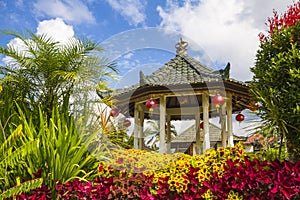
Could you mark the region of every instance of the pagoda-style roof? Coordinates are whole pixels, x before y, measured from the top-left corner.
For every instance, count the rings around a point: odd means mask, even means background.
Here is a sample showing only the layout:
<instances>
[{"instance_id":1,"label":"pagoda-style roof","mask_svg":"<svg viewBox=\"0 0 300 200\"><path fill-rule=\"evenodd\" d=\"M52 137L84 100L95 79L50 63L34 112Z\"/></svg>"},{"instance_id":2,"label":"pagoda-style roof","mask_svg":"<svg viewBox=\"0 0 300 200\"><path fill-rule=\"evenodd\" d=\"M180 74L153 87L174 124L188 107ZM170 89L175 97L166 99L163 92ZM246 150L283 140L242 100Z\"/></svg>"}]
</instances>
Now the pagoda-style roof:
<instances>
[{"instance_id":1,"label":"pagoda-style roof","mask_svg":"<svg viewBox=\"0 0 300 200\"><path fill-rule=\"evenodd\" d=\"M238 112L247 107L250 98L249 96L248 87L245 83L229 78L230 66L230 62L222 70L215 70L206 66L188 55L186 51L187 46L184 41L181 40L177 45L177 55L151 74L146 76L140 71L140 82L126 88L118 89L111 95L114 100L114 105L127 117L134 115L134 103L144 103L151 98L159 100L159 97L166 96L166 109L181 109L188 106L190 109L202 107L202 99L201 95L205 92L212 96L222 92L225 97L228 93L233 96L229 97L232 99L232 112ZM194 115L183 115L182 113L178 113L178 115L172 115L171 120L190 119L194 119ZM213 108L210 102L210 117L214 116ZM145 118L149 117L149 113L145 112ZM155 118L155 114L151 117Z\"/></svg>"},{"instance_id":2,"label":"pagoda-style roof","mask_svg":"<svg viewBox=\"0 0 300 200\"><path fill-rule=\"evenodd\" d=\"M229 74L230 63L228 63L226 70L214 70L204 65L197 60L193 58L186 54L177 54L176 56L157 70L151 74L147 76L144 75L142 71L140 71L140 82L129 87L122 89L118 89L114 95L116 98L120 95L131 91L143 86L166 86L185 85L201 83L206 82L219 81L225 79L229 79L229 77L224 77L226 76L225 72Z\"/></svg>"},{"instance_id":3,"label":"pagoda-style roof","mask_svg":"<svg viewBox=\"0 0 300 200\"><path fill-rule=\"evenodd\" d=\"M211 69L202 64L193 58L187 55L177 55L169 61L156 71L149 76L145 76L141 75L140 85L164 86L176 85L187 84L197 83L220 79L220 74L216 73Z\"/></svg>"}]
</instances>

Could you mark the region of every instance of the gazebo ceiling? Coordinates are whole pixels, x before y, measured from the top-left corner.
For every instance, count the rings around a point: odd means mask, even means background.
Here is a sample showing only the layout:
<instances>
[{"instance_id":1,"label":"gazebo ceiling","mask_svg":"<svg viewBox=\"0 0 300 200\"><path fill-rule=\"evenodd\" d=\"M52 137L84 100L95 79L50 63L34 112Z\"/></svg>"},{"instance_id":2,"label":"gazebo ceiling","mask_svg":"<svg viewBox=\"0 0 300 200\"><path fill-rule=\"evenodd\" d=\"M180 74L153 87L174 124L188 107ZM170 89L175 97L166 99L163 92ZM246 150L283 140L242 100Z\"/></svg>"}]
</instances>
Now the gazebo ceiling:
<instances>
[{"instance_id":1,"label":"gazebo ceiling","mask_svg":"<svg viewBox=\"0 0 300 200\"><path fill-rule=\"evenodd\" d=\"M140 103L144 106L146 101L151 98L159 100L160 96L166 96L166 105L167 113L171 115L171 120L194 119L194 114L192 114L197 108L201 114L202 100L202 94L206 93L212 96L216 95L218 93L222 94L225 98L229 98L228 93L232 98L232 108L233 112L237 112L247 108L250 98L248 86L245 83L229 78L230 63L222 70L214 70L202 64L195 59L187 55L185 49L177 50L177 55L172 59L150 75L146 76L140 71L140 82L127 88L117 90L112 96L114 100L114 104L126 117L133 116L134 112L134 103ZM211 117L218 115L214 106L210 104L210 111L209 113ZM159 118L158 112L154 110L150 118ZM145 106L144 108L145 118L149 117L149 114Z\"/></svg>"},{"instance_id":2,"label":"gazebo ceiling","mask_svg":"<svg viewBox=\"0 0 300 200\"><path fill-rule=\"evenodd\" d=\"M170 87L168 88L160 86L143 86L138 88L132 92L126 93L122 93L122 95L116 96L114 98L115 102L115 106L119 108L122 112L124 114L129 117L129 116L133 117L134 111L134 105L136 102L140 102L144 109L145 113L145 118L149 118L149 113L145 105L146 101L151 98L156 99L159 104L159 97L166 96L166 103L167 113L171 114L171 120L194 119L194 115L195 109L198 109L202 116L202 94L207 91L211 97L212 96L219 92L224 94L229 93L232 95L232 108L233 113L238 112L246 108L249 104L249 100L248 87L245 85L239 85L238 83L230 81L225 81L224 83L225 89L218 86L217 82L213 82L215 86L208 88L206 84L196 84L188 86L182 85L178 85L175 87ZM219 114L216 109L214 105L211 104L211 98L210 100L210 117L218 116ZM158 106L152 114L150 118L159 118L159 112ZM226 98L230 98L225 95L224 96Z\"/></svg>"}]
</instances>

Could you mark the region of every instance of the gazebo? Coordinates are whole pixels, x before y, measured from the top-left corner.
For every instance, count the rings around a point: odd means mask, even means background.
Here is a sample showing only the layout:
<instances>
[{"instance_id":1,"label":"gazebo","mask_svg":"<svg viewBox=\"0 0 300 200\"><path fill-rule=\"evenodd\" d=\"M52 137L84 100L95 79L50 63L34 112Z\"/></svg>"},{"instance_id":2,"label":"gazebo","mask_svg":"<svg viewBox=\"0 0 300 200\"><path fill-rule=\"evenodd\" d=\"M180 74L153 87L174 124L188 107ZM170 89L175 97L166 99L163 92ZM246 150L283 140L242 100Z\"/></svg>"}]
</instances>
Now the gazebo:
<instances>
[{"instance_id":1,"label":"gazebo","mask_svg":"<svg viewBox=\"0 0 300 200\"><path fill-rule=\"evenodd\" d=\"M116 90L112 95L114 106L120 110L125 116L134 118L134 149L142 149L144 145L144 141L143 128L145 119L154 119L159 121L160 130L159 153L169 153L171 144L170 129L170 122L173 120L178 120L195 119L196 135L196 153L199 154L203 151L199 148L202 146L204 151L210 148L209 118L212 117L220 116L222 147L233 146L232 121L232 114L237 113L248 107L250 98L247 85L242 82L229 78L230 65L229 62L223 70L214 70L202 64L197 60L191 57L187 53L188 42L181 40L176 45L176 56L150 75L145 76L141 70L139 83L126 88ZM203 131L203 145L200 145L200 131ZM218 98L225 101L215 102Z\"/></svg>"}]
</instances>

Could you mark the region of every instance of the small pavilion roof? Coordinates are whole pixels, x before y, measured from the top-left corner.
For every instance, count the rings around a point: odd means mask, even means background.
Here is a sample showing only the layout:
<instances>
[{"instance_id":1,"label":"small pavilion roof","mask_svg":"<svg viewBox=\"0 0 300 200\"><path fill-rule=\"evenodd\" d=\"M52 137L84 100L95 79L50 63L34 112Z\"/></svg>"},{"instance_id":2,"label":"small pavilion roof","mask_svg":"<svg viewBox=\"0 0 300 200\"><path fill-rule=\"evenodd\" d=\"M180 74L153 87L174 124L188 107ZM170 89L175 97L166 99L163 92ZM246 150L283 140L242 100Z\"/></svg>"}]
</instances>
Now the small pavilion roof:
<instances>
[{"instance_id":1,"label":"small pavilion roof","mask_svg":"<svg viewBox=\"0 0 300 200\"><path fill-rule=\"evenodd\" d=\"M143 86L164 86L187 85L208 82L228 80L239 83L243 83L233 79L229 79L229 72L230 66L229 62L224 70L214 70L206 66L195 59L186 54L178 54L168 62L148 76L145 76L141 70L140 73L140 79L139 83L138 83L126 88L119 89L112 95L116 97L124 93L129 92Z\"/></svg>"},{"instance_id":2,"label":"small pavilion roof","mask_svg":"<svg viewBox=\"0 0 300 200\"><path fill-rule=\"evenodd\" d=\"M232 100L233 112L237 112L247 107L250 98L248 86L245 83L229 78L230 64L229 62L224 69L218 70L211 69L188 55L186 51L187 45L182 39L176 46L177 50L177 55L151 74L146 76L140 70L140 81L132 86L116 90L111 96L115 101L115 106L122 111L121 112L127 116L133 116L134 104L140 102L144 102L148 99L153 98L157 98L162 95L167 95L167 108L180 108L183 106L180 102L187 102L184 106L194 107L197 106L202 106L201 93L209 91L210 95L212 95L218 91L229 92L232 94ZM183 119L178 115L176 116L172 116L172 119ZM183 101L179 102L178 97L183 98L187 98ZM185 118L191 118L194 116L189 116Z\"/></svg>"},{"instance_id":3,"label":"small pavilion roof","mask_svg":"<svg viewBox=\"0 0 300 200\"><path fill-rule=\"evenodd\" d=\"M185 54L181 55L177 55L168 62L166 63L156 71L151 74L152 75L146 76L141 76L142 81L140 84L156 86L166 86L173 85L188 84L195 83L204 82L212 80L220 79L220 75L216 73L211 69L202 64L193 58Z\"/></svg>"}]
</instances>

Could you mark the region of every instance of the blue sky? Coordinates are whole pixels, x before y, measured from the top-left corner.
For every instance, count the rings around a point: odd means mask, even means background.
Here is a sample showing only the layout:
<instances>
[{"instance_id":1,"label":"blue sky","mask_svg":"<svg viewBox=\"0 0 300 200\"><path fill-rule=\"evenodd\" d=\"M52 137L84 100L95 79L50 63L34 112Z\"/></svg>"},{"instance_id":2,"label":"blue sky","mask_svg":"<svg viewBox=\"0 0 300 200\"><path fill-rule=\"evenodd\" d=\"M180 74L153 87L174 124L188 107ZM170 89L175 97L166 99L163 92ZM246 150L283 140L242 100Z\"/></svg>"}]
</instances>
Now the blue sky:
<instances>
[{"instance_id":1,"label":"blue sky","mask_svg":"<svg viewBox=\"0 0 300 200\"><path fill-rule=\"evenodd\" d=\"M231 77L240 80L250 80L252 76L249 69L253 64L258 46L258 33L266 30L265 22L272 14L273 8L281 14L293 0L253 0L249 1L245 0L163 0L154 1L138 0L17 0L0 0L0 10L1 16L0 29L17 31L22 33L28 30L38 33L47 33L62 40L72 37L85 37L100 43L106 49L105 56L111 57L116 60L119 65L120 75L128 74L131 70L136 72L139 67L149 73L176 55L174 46L181 36L190 43L188 53L210 67L218 69L224 67L227 62L231 62ZM0 46L6 45L12 39L1 35L0 40Z\"/></svg>"},{"instance_id":2,"label":"blue sky","mask_svg":"<svg viewBox=\"0 0 300 200\"><path fill-rule=\"evenodd\" d=\"M121 78L113 83L112 87L124 87L135 83L138 79L138 71L143 70L145 74L149 74L175 56L175 45L180 37L189 42L189 54L208 66L215 69L223 68L227 62L231 62L231 77L242 81L251 80L252 75L249 69L255 63L255 55L259 45L258 34L265 31L267 18L271 16L274 9L281 13L286 10L288 5L292 4L293 0L203 0L199 1L193 0L127 0L4 0L0 0L0 30L10 30L23 33L29 30L39 34L46 33L60 41L64 41L71 37L88 38L97 42L107 50L102 54L115 61L119 70ZM9 43L19 45L17 41L10 37L0 36L0 45L3 46ZM0 64L4 62L0 59Z\"/></svg>"}]
</instances>

